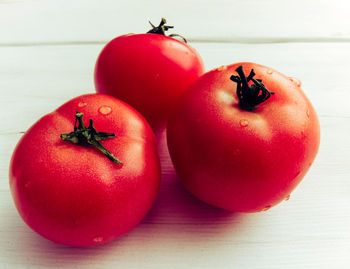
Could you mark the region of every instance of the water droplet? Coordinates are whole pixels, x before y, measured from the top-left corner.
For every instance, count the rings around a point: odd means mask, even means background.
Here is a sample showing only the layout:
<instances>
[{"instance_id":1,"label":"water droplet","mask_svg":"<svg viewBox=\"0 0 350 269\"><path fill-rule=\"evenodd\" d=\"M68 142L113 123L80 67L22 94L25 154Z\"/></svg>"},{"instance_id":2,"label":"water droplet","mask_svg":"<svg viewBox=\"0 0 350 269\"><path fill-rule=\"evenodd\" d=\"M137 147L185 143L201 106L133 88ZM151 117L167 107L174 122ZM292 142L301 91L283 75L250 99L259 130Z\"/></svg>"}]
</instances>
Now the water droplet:
<instances>
[{"instance_id":1,"label":"water droplet","mask_svg":"<svg viewBox=\"0 0 350 269\"><path fill-rule=\"evenodd\" d=\"M239 123L241 127L247 127L249 123L248 120L244 119L242 119L242 121L241 119Z\"/></svg>"},{"instance_id":2,"label":"water droplet","mask_svg":"<svg viewBox=\"0 0 350 269\"><path fill-rule=\"evenodd\" d=\"M156 74L155 74L154 78L155 80L159 79L160 74L158 73Z\"/></svg>"},{"instance_id":3,"label":"water droplet","mask_svg":"<svg viewBox=\"0 0 350 269\"><path fill-rule=\"evenodd\" d=\"M28 188L32 185L31 181L27 181L24 186L26 187L24 188Z\"/></svg>"},{"instance_id":4,"label":"water droplet","mask_svg":"<svg viewBox=\"0 0 350 269\"><path fill-rule=\"evenodd\" d=\"M83 102L79 102L78 105L79 109L80 108L87 106L87 103Z\"/></svg>"},{"instance_id":5,"label":"water droplet","mask_svg":"<svg viewBox=\"0 0 350 269\"><path fill-rule=\"evenodd\" d=\"M302 171L298 171L295 173L293 178L295 178L299 176L301 172Z\"/></svg>"},{"instance_id":6,"label":"water droplet","mask_svg":"<svg viewBox=\"0 0 350 269\"><path fill-rule=\"evenodd\" d=\"M267 205L269 206L265 206L262 210L262 211L266 211L270 209L271 207L271 205Z\"/></svg>"},{"instance_id":7,"label":"water droplet","mask_svg":"<svg viewBox=\"0 0 350 269\"><path fill-rule=\"evenodd\" d=\"M222 71L227 69L227 66L223 65L217 68L218 71Z\"/></svg>"},{"instance_id":8,"label":"water droplet","mask_svg":"<svg viewBox=\"0 0 350 269\"><path fill-rule=\"evenodd\" d=\"M311 110L307 109L306 114L309 119L310 116L310 111Z\"/></svg>"},{"instance_id":9,"label":"water droplet","mask_svg":"<svg viewBox=\"0 0 350 269\"><path fill-rule=\"evenodd\" d=\"M290 198L290 194L286 196L285 201L288 201Z\"/></svg>"},{"instance_id":10,"label":"water droplet","mask_svg":"<svg viewBox=\"0 0 350 269\"><path fill-rule=\"evenodd\" d=\"M267 74L271 75L272 73L273 75L273 71L269 69L268 71L267 69Z\"/></svg>"},{"instance_id":11,"label":"water droplet","mask_svg":"<svg viewBox=\"0 0 350 269\"><path fill-rule=\"evenodd\" d=\"M103 241L103 237L99 236L101 237L95 237L93 240L94 242L99 243Z\"/></svg>"},{"instance_id":12,"label":"water droplet","mask_svg":"<svg viewBox=\"0 0 350 269\"><path fill-rule=\"evenodd\" d=\"M299 79L291 77L288 78L299 87L301 86L301 81Z\"/></svg>"},{"instance_id":13,"label":"water droplet","mask_svg":"<svg viewBox=\"0 0 350 269\"><path fill-rule=\"evenodd\" d=\"M104 115L107 115L111 113L112 112L112 108L108 106L102 106L98 109L99 113L100 113Z\"/></svg>"}]
</instances>

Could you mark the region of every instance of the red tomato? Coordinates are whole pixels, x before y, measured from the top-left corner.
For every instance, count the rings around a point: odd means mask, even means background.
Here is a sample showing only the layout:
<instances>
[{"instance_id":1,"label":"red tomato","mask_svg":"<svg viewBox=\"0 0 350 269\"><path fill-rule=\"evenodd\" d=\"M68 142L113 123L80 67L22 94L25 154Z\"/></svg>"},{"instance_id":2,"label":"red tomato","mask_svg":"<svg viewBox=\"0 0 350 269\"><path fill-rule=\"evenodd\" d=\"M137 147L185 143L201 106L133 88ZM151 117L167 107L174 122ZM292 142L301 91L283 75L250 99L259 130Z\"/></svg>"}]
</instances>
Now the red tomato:
<instances>
[{"instance_id":1,"label":"red tomato","mask_svg":"<svg viewBox=\"0 0 350 269\"><path fill-rule=\"evenodd\" d=\"M160 168L154 135L146 120L130 106L110 96L99 94L89 94L72 99L53 112L43 117L28 130L18 144L13 154L10 167L10 187L17 208L24 221L34 230L44 237L55 242L73 246L88 246L106 243L127 232L139 223L152 206L158 190L160 179ZM75 114L78 109L77 118L75 122ZM94 120L88 126L89 119Z\"/></svg>"},{"instance_id":2,"label":"red tomato","mask_svg":"<svg viewBox=\"0 0 350 269\"><path fill-rule=\"evenodd\" d=\"M298 85L283 74L264 66L252 63L238 63L226 67L222 67L204 74L182 97L173 116L169 121L167 132L168 145L172 160L180 178L186 188L201 200L213 205L227 210L241 212L254 212L268 209L288 197L291 191L297 186L308 170L316 155L319 146L320 132L318 119L313 107ZM250 73L253 68L256 74ZM243 70L238 68L242 64Z\"/></svg>"},{"instance_id":3,"label":"red tomato","mask_svg":"<svg viewBox=\"0 0 350 269\"><path fill-rule=\"evenodd\" d=\"M159 129L164 126L179 97L204 71L202 60L196 51L186 43L164 35L169 26L164 26L165 20L163 20L159 26L154 28L148 34L131 34L120 36L112 40L104 47L97 60L95 70L95 85L97 93L103 93L111 95L120 99L126 102L141 112L149 122L154 130Z\"/></svg>"}]
</instances>

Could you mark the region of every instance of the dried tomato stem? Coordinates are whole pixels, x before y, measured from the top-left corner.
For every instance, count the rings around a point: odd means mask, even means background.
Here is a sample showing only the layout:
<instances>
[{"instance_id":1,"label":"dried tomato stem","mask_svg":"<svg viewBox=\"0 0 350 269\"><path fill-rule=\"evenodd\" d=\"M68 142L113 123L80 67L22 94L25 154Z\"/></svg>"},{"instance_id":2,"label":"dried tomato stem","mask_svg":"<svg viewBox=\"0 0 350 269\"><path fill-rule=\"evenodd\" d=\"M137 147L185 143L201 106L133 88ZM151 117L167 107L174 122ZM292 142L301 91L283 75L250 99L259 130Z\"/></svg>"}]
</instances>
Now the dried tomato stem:
<instances>
[{"instance_id":1,"label":"dried tomato stem","mask_svg":"<svg viewBox=\"0 0 350 269\"><path fill-rule=\"evenodd\" d=\"M101 140L115 137L115 133L97 132L93 125L93 121L91 118L89 122L89 126L87 129L83 120L83 114L77 111L75 121L74 127L74 131L70 133L60 135L61 139L65 141L69 141L75 144L83 146L93 145L94 146L103 153L106 157L112 161L117 164L122 164L122 162L104 147L98 140Z\"/></svg>"},{"instance_id":2,"label":"dried tomato stem","mask_svg":"<svg viewBox=\"0 0 350 269\"><path fill-rule=\"evenodd\" d=\"M243 71L243 65L237 67L236 71L238 74L238 76L232 75L230 78L233 82L237 83L237 88L236 92L239 100L239 106L244 110L249 111L253 111L257 105L267 100L270 96L274 94L274 92L270 92L264 85L260 79L254 79L255 73L252 68L248 77L246 77ZM254 83L249 86L250 80Z\"/></svg>"},{"instance_id":3,"label":"dried tomato stem","mask_svg":"<svg viewBox=\"0 0 350 269\"><path fill-rule=\"evenodd\" d=\"M149 22L152 27L153 28L146 33L150 33L164 35L165 37L167 31L172 28L174 28L174 26L169 26L164 24L166 24L166 19L164 18L162 18L160 24L157 26L153 25L149 20ZM169 37L176 37L174 36L180 37L186 44L187 42L187 40L182 36L178 34L170 34Z\"/></svg>"}]
</instances>

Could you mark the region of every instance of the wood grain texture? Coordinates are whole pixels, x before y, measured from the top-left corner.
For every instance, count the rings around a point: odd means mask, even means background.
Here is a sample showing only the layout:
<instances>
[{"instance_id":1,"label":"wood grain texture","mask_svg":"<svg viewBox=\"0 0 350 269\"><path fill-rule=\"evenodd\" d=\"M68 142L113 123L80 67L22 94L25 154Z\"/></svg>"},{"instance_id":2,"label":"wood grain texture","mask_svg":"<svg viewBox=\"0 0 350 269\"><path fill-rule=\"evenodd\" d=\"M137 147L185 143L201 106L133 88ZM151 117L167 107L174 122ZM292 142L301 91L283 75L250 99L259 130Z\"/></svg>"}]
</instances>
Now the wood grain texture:
<instances>
[{"instance_id":1,"label":"wood grain texture","mask_svg":"<svg viewBox=\"0 0 350 269\"><path fill-rule=\"evenodd\" d=\"M161 4L154 0L144 1L84 0L0 0L0 233L0 268L163 268L273 268L350 268L350 165L350 111L348 103L350 95L350 82L348 75L350 68L350 22L348 15L350 4L348 0L297 0L293 1L263 0L236 1L232 0L202 1L197 0L179 1L164 0ZM240 214L223 211L200 202L184 190L178 180L168 155L163 134L159 136L159 149L162 162L162 183L156 203L145 219L130 233L104 246L82 249L57 245L40 237L24 224L14 206L8 187L8 165L14 147L23 134L38 118L54 109L69 99L81 94L93 92L93 67L98 54L106 42L116 36L131 32L144 32L148 30L147 20L157 23L162 16L167 18L170 25L176 25L175 31L187 37L202 56L207 70L223 65L241 61L253 61L269 66L302 81L302 87L319 114L321 127L321 146L315 162L301 184L292 194L291 199L265 212L256 214Z\"/></svg>"},{"instance_id":2,"label":"wood grain texture","mask_svg":"<svg viewBox=\"0 0 350 269\"><path fill-rule=\"evenodd\" d=\"M0 46L55 44L65 44L69 43L82 44L104 43L116 36L131 32L144 32L149 29L148 20L157 23L161 17L166 17L170 25L175 25L176 32L183 34L190 40L199 41L212 41L248 43L273 42L318 42L331 41L342 42L350 40L350 22L348 15L350 4L348 0L298 0L290 1L268 0L249 0L245 1L229 0L204 1L194 0L181 1L165 0L161 2L154 0L145 1L139 0L120 1L110 0L28 0L24 1L0 1Z\"/></svg>"},{"instance_id":3,"label":"wood grain texture","mask_svg":"<svg viewBox=\"0 0 350 269\"><path fill-rule=\"evenodd\" d=\"M25 131L40 115L50 112L65 101L78 95L94 91L93 74L95 61L103 45L72 45L62 46L52 45L54 46L30 47L1 47L0 52L0 92L1 96L0 105L3 112L0 116L5 122L0 125L0 133ZM223 65L243 61L254 61L271 67L289 76L299 78L302 82L302 87L321 116L336 117L350 117L347 101L349 86L348 76L350 53L350 43L299 43L259 44L205 43L190 43L202 56L207 70Z\"/></svg>"},{"instance_id":4,"label":"wood grain texture","mask_svg":"<svg viewBox=\"0 0 350 269\"><path fill-rule=\"evenodd\" d=\"M163 166L162 185L154 207L141 224L131 232L109 244L93 248L72 248L54 244L42 238L29 229L20 218L13 204L8 185L8 163L15 145L23 132L41 116L53 110L68 99L84 93L93 92L93 64L103 44L77 45L49 45L0 48L0 194L0 268L191 268L350 268L350 234L350 167L348 163L350 159L350 112L348 104L350 82L347 75L350 68L350 43L315 43L261 44L205 43L192 43L204 59L207 69L240 61L255 61L272 67L301 80L303 88L318 112L321 125L321 145L316 161L299 187L293 192L290 200L279 205L266 212L255 214L240 214L223 211L200 202L185 191L177 179L168 155L163 134L159 136L159 148Z\"/></svg>"}]
</instances>

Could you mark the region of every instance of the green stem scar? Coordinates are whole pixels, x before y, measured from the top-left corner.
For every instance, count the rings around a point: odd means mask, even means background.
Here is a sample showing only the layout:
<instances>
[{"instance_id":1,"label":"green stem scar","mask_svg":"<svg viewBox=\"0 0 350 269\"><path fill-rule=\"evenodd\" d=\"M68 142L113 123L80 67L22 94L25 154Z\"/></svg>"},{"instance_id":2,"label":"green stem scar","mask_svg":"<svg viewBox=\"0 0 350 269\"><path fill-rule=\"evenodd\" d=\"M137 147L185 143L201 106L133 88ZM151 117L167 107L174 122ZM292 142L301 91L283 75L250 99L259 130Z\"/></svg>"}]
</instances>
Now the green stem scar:
<instances>
[{"instance_id":1,"label":"green stem scar","mask_svg":"<svg viewBox=\"0 0 350 269\"><path fill-rule=\"evenodd\" d=\"M229 78L234 82L237 83L237 94L239 101L239 105L241 109L248 111L253 111L256 106L270 98L274 93L268 90L263 84L261 79L254 79L255 73L252 68L248 77L246 77L243 71L243 67L241 64L236 70L238 76L233 75ZM254 83L251 85L247 84L251 81Z\"/></svg>"},{"instance_id":2,"label":"green stem scar","mask_svg":"<svg viewBox=\"0 0 350 269\"><path fill-rule=\"evenodd\" d=\"M69 141L75 144L83 146L93 145L94 146L105 155L108 159L117 164L122 164L122 162L103 146L99 141L104 139L116 137L114 133L97 132L93 125L93 121L91 118L89 121L89 125L86 129L83 119L83 114L77 111L75 117L74 131L70 133L62 134L60 135L61 139L65 141Z\"/></svg>"},{"instance_id":3,"label":"green stem scar","mask_svg":"<svg viewBox=\"0 0 350 269\"><path fill-rule=\"evenodd\" d=\"M166 31L167 31L172 28L174 28L174 26L169 26L164 24L166 24L166 19L164 18L162 18L160 24L157 26L153 25L149 20L149 22L152 27L153 28L146 33L150 33L162 35L166 36ZM187 42L187 40L182 36L178 34L170 34L169 37L180 37L186 44Z\"/></svg>"}]
</instances>

